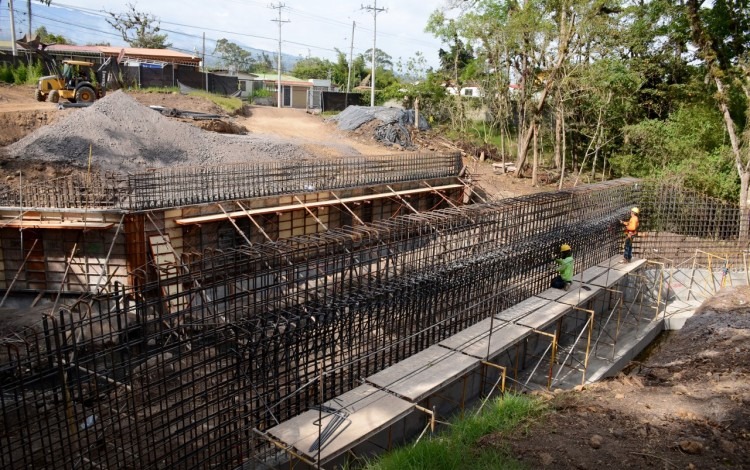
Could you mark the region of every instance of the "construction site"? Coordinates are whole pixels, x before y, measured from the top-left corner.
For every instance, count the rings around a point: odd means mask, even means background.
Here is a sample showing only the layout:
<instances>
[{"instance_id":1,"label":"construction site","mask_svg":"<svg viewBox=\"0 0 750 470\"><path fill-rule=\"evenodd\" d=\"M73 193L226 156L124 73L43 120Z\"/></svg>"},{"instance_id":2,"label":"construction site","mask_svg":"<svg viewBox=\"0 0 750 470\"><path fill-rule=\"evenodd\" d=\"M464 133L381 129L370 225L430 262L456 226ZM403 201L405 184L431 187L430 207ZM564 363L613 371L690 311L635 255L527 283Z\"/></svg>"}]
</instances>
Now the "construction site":
<instances>
[{"instance_id":1,"label":"construction site","mask_svg":"<svg viewBox=\"0 0 750 470\"><path fill-rule=\"evenodd\" d=\"M615 375L656 337L725 286L748 285L747 236L739 207L666 183L627 178L498 200L475 183L459 153L426 151L377 155L319 156L315 148L261 140L258 136L211 136L188 131L151 110L113 94L67 120L36 131L7 148L5 153L49 165L78 165L78 171L25 181L23 173L8 179L0 196L0 467L9 468L340 468L431 432L448 417L503 393L570 388ZM549 289L554 264L549 257L564 243L573 244L576 276L570 290ZM87 136L53 147L51 133L114 120L107 109L131 110L122 123L96 127L108 137ZM635 205L643 214L633 262L621 264L622 222ZM132 137L121 138L129 128L136 135L161 125L155 149Z\"/></svg>"}]
</instances>

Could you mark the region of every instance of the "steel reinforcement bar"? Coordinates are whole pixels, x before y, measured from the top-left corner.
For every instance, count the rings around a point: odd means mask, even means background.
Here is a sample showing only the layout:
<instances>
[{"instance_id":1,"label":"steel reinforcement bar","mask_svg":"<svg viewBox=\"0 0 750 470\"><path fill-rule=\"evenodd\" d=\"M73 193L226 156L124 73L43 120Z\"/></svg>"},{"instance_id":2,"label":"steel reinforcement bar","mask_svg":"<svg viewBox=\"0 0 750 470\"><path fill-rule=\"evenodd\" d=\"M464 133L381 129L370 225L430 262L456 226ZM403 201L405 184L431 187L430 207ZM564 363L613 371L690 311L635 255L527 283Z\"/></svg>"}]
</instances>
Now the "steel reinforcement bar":
<instances>
[{"instance_id":1,"label":"steel reinforcement bar","mask_svg":"<svg viewBox=\"0 0 750 470\"><path fill-rule=\"evenodd\" d=\"M110 295L80 301L44 318L40 325L7 335L0 349L2 428L0 435L0 467L9 468L111 467L172 468L234 467L251 460L270 460L272 450L254 437L253 429L263 430L358 385L362 379L546 288L552 276L549 257L563 241L573 245L577 271L596 264L620 251L622 236L620 222L631 206L653 200L664 191L629 179L603 184L397 218L379 223L238 249L185 256L177 276L164 282L153 273L144 273L144 284L137 290L114 289ZM682 198L681 205L704 204L706 199ZM660 224L683 219L665 215Z\"/></svg>"},{"instance_id":2,"label":"steel reinforcement bar","mask_svg":"<svg viewBox=\"0 0 750 470\"><path fill-rule=\"evenodd\" d=\"M460 154L434 153L405 153L396 155L325 159L272 163L249 163L196 167L182 167L159 169L130 175L114 174L75 174L45 182L23 185L0 192L0 206L17 208L109 208L135 211L223 201L328 190L457 176L462 168Z\"/></svg>"}]
</instances>

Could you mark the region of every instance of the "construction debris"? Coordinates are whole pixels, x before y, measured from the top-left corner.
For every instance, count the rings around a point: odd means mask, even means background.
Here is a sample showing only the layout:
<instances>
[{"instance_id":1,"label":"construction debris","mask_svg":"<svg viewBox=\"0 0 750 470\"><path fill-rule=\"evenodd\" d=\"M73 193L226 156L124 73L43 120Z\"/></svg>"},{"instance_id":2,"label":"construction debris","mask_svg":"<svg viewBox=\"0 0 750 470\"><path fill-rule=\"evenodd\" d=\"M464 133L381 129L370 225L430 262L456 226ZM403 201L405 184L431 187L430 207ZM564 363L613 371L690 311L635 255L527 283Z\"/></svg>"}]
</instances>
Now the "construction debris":
<instances>
[{"instance_id":1,"label":"construction debris","mask_svg":"<svg viewBox=\"0 0 750 470\"><path fill-rule=\"evenodd\" d=\"M398 145L405 149L413 149L414 147L409 129L414 127L416 113L412 110L405 110L397 108L381 107L348 106L343 112L330 119L338 123L338 127L343 130L353 131L373 121L377 121L372 132L375 139L387 145ZM425 118L420 116L419 123L419 130L426 130L430 127Z\"/></svg>"},{"instance_id":2,"label":"construction debris","mask_svg":"<svg viewBox=\"0 0 750 470\"><path fill-rule=\"evenodd\" d=\"M213 113L207 113L195 111L190 111L156 105L152 105L148 107L154 110L165 116L194 121L201 121L197 125L202 129L213 132L229 134L247 134L247 129L243 126L238 125L228 120L226 116Z\"/></svg>"}]
</instances>

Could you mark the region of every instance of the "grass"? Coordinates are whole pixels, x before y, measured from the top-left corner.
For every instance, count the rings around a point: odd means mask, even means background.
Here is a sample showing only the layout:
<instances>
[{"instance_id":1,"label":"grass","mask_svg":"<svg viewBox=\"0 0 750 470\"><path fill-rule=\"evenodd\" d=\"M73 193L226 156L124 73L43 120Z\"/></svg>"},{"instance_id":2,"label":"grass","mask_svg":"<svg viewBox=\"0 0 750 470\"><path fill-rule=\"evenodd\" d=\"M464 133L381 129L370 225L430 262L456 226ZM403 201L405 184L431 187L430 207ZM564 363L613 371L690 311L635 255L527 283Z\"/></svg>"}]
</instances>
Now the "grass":
<instances>
[{"instance_id":1,"label":"grass","mask_svg":"<svg viewBox=\"0 0 750 470\"><path fill-rule=\"evenodd\" d=\"M146 88L141 88L140 91L144 93L166 94L179 93L179 87L148 87Z\"/></svg>"},{"instance_id":2,"label":"grass","mask_svg":"<svg viewBox=\"0 0 750 470\"><path fill-rule=\"evenodd\" d=\"M203 91L195 91L188 93L192 96L198 96L210 100L229 113L235 113L242 109L243 105L243 101L239 98L223 96Z\"/></svg>"},{"instance_id":3,"label":"grass","mask_svg":"<svg viewBox=\"0 0 750 470\"><path fill-rule=\"evenodd\" d=\"M365 465L367 470L420 470L424 469L437 470L451 470L460 468L475 469L522 469L526 467L511 456L509 450L497 445L480 445L479 441L482 437L492 434L499 434L492 442L497 443L499 436L512 432L526 421L540 416L546 408L541 400L527 396L507 395L505 398L498 398L489 402L479 415L469 415L462 419L455 420L445 432L431 438L424 438L416 444L397 449Z\"/></svg>"}]
</instances>

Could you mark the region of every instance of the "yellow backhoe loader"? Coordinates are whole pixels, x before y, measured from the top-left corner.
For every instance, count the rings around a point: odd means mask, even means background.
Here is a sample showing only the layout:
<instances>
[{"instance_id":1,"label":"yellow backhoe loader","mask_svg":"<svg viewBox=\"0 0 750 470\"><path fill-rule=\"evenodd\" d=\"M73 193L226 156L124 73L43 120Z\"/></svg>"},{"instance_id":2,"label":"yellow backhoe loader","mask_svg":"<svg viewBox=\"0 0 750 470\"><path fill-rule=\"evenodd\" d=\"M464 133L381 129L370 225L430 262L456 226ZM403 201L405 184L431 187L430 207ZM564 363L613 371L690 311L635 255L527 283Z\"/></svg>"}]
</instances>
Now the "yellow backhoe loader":
<instances>
[{"instance_id":1,"label":"yellow backhoe loader","mask_svg":"<svg viewBox=\"0 0 750 470\"><path fill-rule=\"evenodd\" d=\"M39 101L49 101L56 103L63 99L76 103L90 103L106 95L107 81L110 75L109 68L112 61L111 57L97 68L93 62L74 60L62 60L62 70L54 57L45 51L46 46L36 39L32 41L18 41L25 49L35 52L41 59L50 74L39 79L35 93L35 98Z\"/></svg>"}]
</instances>

